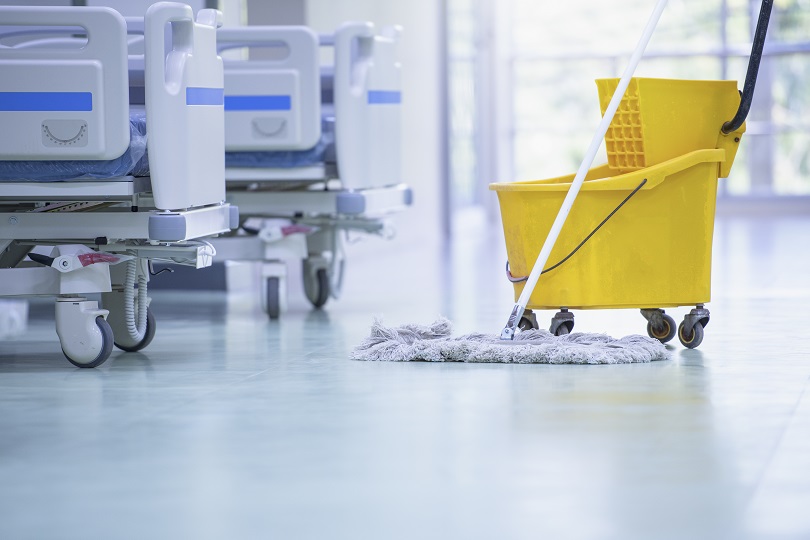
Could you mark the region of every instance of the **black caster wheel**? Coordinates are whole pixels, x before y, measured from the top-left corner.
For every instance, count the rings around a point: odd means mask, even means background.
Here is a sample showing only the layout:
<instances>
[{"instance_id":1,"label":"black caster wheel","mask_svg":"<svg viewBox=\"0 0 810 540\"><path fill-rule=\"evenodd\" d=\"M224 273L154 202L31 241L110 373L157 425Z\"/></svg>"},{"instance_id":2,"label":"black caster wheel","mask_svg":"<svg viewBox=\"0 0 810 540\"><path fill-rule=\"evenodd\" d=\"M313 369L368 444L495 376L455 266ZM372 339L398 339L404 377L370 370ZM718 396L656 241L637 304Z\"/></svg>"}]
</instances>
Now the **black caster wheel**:
<instances>
[{"instance_id":1,"label":"black caster wheel","mask_svg":"<svg viewBox=\"0 0 810 540\"><path fill-rule=\"evenodd\" d=\"M537 321L537 317L533 311L527 309L521 317L517 327L522 331L539 329L539 325Z\"/></svg>"},{"instance_id":2,"label":"black caster wheel","mask_svg":"<svg viewBox=\"0 0 810 540\"><path fill-rule=\"evenodd\" d=\"M265 304L266 313L271 320L275 320L279 318L281 313L281 280L277 277L268 277L266 281Z\"/></svg>"},{"instance_id":3,"label":"black caster wheel","mask_svg":"<svg viewBox=\"0 0 810 540\"><path fill-rule=\"evenodd\" d=\"M142 350L149 345L155 336L156 328L156 320L153 313L150 308L147 308L147 318L146 327L143 339L138 343L134 345L123 345L115 341L115 346L126 352L134 352Z\"/></svg>"},{"instance_id":4,"label":"black caster wheel","mask_svg":"<svg viewBox=\"0 0 810 540\"><path fill-rule=\"evenodd\" d=\"M109 357L112 351L114 341L112 328L109 324L102 316L96 317L96 323L101 332L101 350L93 360L88 362L79 360L72 358L62 349L63 353L69 362L75 366L81 368L94 368L99 366L105 362Z\"/></svg>"},{"instance_id":5,"label":"black caster wheel","mask_svg":"<svg viewBox=\"0 0 810 540\"><path fill-rule=\"evenodd\" d=\"M521 317L521 318L518 324L518 328L523 331L532 330L538 329L538 327L529 319L525 317Z\"/></svg>"},{"instance_id":6,"label":"black caster wheel","mask_svg":"<svg viewBox=\"0 0 810 540\"><path fill-rule=\"evenodd\" d=\"M678 336L681 343L686 347L692 349L697 348L701 343L704 337L704 327L700 322L696 322L693 327L690 335L686 335L683 321L678 328Z\"/></svg>"},{"instance_id":7,"label":"black caster wheel","mask_svg":"<svg viewBox=\"0 0 810 540\"><path fill-rule=\"evenodd\" d=\"M327 303L330 293L329 277L326 268L319 268L314 273L306 272L304 276L304 282L305 294L312 305L317 309L322 308Z\"/></svg>"},{"instance_id":8,"label":"black caster wheel","mask_svg":"<svg viewBox=\"0 0 810 540\"><path fill-rule=\"evenodd\" d=\"M558 336L569 334L573 331L574 325L574 314L566 308L562 308L552 319L552 322L549 330L553 335Z\"/></svg>"},{"instance_id":9,"label":"black caster wheel","mask_svg":"<svg viewBox=\"0 0 810 540\"><path fill-rule=\"evenodd\" d=\"M558 336L566 335L570 333L570 330L566 324L562 324L555 330L555 335ZM570 325L573 326L573 324Z\"/></svg>"},{"instance_id":10,"label":"black caster wheel","mask_svg":"<svg viewBox=\"0 0 810 540\"><path fill-rule=\"evenodd\" d=\"M657 329L651 322L648 322L647 327L647 332L649 337L659 340L662 343L666 343L673 339L676 333L676 329L677 327L674 319L668 315L662 315L663 325Z\"/></svg>"}]
</instances>

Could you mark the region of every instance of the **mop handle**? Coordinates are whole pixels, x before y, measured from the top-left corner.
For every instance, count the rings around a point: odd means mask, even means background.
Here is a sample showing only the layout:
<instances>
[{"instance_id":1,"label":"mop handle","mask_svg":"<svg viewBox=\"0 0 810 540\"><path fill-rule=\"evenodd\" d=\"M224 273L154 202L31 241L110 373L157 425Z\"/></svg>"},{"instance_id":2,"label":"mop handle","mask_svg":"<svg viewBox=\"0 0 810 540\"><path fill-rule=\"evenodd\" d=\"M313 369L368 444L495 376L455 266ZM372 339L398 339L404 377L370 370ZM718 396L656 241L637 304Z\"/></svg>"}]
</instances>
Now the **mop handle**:
<instances>
[{"instance_id":1,"label":"mop handle","mask_svg":"<svg viewBox=\"0 0 810 540\"><path fill-rule=\"evenodd\" d=\"M667 0L658 0L616 89L575 176L547 237L517 302L514 306L506 325L499 336L503 340L513 339L517 326L562 228L595 157L629 83L667 3Z\"/></svg>"}]
</instances>

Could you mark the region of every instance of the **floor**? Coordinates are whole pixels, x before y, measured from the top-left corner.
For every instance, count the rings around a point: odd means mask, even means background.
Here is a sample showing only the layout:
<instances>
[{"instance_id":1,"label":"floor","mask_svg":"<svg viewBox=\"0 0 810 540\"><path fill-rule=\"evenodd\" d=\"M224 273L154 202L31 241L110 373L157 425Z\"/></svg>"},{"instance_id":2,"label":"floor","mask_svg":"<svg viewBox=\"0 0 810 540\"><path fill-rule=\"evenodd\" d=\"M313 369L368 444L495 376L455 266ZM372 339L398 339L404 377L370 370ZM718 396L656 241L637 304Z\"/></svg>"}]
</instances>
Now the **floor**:
<instances>
[{"instance_id":1,"label":"floor","mask_svg":"<svg viewBox=\"0 0 810 540\"><path fill-rule=\"evenodd\" d=\"M26 334L0 345L0 539L86 538L526 539L797 539L810 537L810 256L806 250L810 218L764 219L722 218L716 225L712 317L703 345L695 351L672 345L672 360L643 365L591 366L387 364L349 362L347 352L363 338L374 316L384 316L386 323L427 322L446 314L459 331L500 331L511 306L510 289L502 275L503 246L498 234L466 234L450 250L385 247L380 239L352 249L344 296L321 311L310 311L295 282L288 311L278 323L266 320L253 297L220 293L155 291L153 306L160 327L152 345L141 353L117 353L97 370L75 370L61 355L53 327L52 302L34 300ZM644 332L644 320L634 311L577 312L577 330L621 335ZM671 310L677 321L688 309Z\"/></svg>"}]
</instances>

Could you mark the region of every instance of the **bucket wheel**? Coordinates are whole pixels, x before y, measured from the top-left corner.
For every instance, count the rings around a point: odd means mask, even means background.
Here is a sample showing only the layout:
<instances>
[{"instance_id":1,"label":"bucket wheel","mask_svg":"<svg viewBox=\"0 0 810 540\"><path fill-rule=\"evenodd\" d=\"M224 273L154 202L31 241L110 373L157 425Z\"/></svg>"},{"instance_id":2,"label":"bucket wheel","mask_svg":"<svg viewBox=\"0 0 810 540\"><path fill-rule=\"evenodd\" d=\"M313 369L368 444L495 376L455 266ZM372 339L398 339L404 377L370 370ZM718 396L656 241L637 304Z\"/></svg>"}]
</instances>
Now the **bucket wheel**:
<instances>
[{"instance_id":1,"label":"bucket wheel","mask_svg":"<svg viewBox=\"0 0 810 540\"><path fill-rule=\"evenodd\" d=\"M536 314L530 309L526 309L520 319L518 326L521 331L530 330L534 330L539 329L539 324L537 320Z\"/></svg>"},{"instance_id":2,"label":"bucket wheel","mask_svg":"<svg viewBox=\"0 0 810 540\"><path fill-rule=\"evenodd\" d=\"M693 325L690 331L687 331L685 327L685 322L683 322L679 325L678 332L678 336L681 343L686 347L692 349L696 348L701 344L704 337L704 327L698 322Z\"/></svg>"},{"instance_id":3,"label":"bucket wheel","mask_svg":"<svg viewBox=\"0 0 810 540\"><path fill-rule=\"evenodd\" d=\"M647 333L649 337L656 339L662 343L666 343L672 340L676 333L677 326L674 319L668 315L661 309L641 309L642 315L648 320L647 329Z\"/></svg>"},{"instance_id":4,"label":"bucket wheel","mask_svg":"<svg viewBox=\"0 0 810 540\"><path fill-rule=\"evenodd\" d=\"M710 318L709 310L705 308L701 303L696 308L691 310L684 318L683 322L678 326L678 336L681 343L686 347L692 349L696 348L702 343L704 336L704 328L708 325Z\"/></svg>"},{"instance_id":5,"label":"bucket wheel","mask_svg":"<svg viewBox=\"0 0 810 540\"><path fill-rule=\"evenodd\" d=\"M570 312L567 308L561 308L552 319L549 331L552 335L559 336L569 334L573 331L574 325L574 314Z\"/></svg>"}]
</instances>

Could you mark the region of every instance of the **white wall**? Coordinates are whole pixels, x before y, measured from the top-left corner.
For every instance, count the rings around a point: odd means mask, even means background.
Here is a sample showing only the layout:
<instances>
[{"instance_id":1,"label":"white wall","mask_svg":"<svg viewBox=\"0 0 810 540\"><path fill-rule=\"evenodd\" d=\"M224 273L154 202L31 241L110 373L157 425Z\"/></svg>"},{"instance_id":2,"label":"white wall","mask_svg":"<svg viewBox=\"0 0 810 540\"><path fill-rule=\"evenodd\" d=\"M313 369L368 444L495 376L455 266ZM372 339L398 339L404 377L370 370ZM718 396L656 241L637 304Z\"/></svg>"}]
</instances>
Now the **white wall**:
<instances>
[{"instance_id":1,"label":"white wall","mask_svg":"<svg viewBox=\"0 0 810 540\"><path fill-rule=\"evenodd\" d=\"M394 217L399 235L393 242L373 242L376 250L400 249L412 243L437 246L440 239L441 129L442 123L440 77L440 15L441 3L434 0L386 1L374 0L306 0L307 24L318 32L331 32L344 22L354 20L368 20L379 26L398 24L404 28L401 45L403 92L403 163L402 178L414 188L415 202L411 209Z\"/></svg>"},{"instance_id":2,"label":"white wall","mask_svg":"<svg viewBox=\"0 0 810 540\"><path fill-rule=\"evenodd\" d=\"M247 0L248 25L301 25L306 24L306 2L303 0Z\"/></svg>"}]
</instances>

